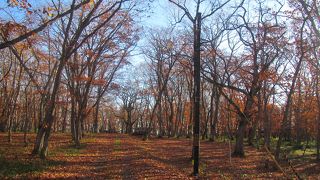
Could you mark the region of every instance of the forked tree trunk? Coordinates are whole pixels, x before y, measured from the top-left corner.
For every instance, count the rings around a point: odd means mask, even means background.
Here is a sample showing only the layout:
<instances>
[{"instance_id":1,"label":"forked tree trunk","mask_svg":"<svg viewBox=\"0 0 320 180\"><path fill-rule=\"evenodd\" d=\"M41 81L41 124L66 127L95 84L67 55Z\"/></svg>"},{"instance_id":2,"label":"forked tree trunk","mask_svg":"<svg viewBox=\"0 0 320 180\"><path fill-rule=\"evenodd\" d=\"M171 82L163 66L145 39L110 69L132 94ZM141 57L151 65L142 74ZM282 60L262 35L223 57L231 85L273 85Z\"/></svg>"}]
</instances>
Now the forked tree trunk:
<instances>
[{"instance_id":1,"label":"forked tree trunk","mask_svg":"<svg viewBox=\"0 0 320 180\"><path fill-rule=\"evenodd\" d=\"M233 156L240 157L244 157L245 153L244 152L244 140L247 124L250 122L253 104L254 103L254 99L252 95L247 97L247 100L245 104L244 110L242 113L239 108L238 111L238 115L240 119L239 122L238 128L236 134L236 141L235 148L233 154ZM254 89L253 91L255 91Z\"/></svg>"},{"instance_id":2,"label":"forked tree trunk","mask_svg":"<svg viewBox=\"0 0 320 180\"><path fill-rule=\"evenodd\" d=\"M40 150L40 157L45 160L47 153L48 146L48 142L50 135L52 126L54 118L53 119L53 114L55 107L55 103L58 92L61 79L61 77L62 71L67 60L67 58L62 55L60 59L60 63L57 70L54 81L53 88L52 92L50 96L48 105L45 113L45 117L36 138L34 148L32 152L33 155L38 154ZM40 145L43 144L43 146Z\"/></svg>"},{"instance_id":3,"label":"forked tree trunk","mask_svg":"<svg viewBox=\"0 0 320 180\"><path fill-rule=\"evenodd\" d=\"M44 138L43 141L43 145L40 152L40 157L41 159L45 159L47 157L48 151L48 145L51 132L53 119L53 116L50 116L48 120L50 120L47 122L49 122L48 126L45 130Z\"/></svg>"}]
</instances>

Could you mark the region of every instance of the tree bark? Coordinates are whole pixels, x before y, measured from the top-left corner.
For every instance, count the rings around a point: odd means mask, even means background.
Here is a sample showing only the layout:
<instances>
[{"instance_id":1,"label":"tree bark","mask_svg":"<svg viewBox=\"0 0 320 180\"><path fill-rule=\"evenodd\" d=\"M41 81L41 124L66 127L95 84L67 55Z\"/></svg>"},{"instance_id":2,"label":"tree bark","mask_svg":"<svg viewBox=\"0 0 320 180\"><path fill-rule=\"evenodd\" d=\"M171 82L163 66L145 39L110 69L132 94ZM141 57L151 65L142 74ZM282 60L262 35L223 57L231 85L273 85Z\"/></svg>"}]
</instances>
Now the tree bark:
<instances>
[{"instance_id":1,"label":"tree bark","mask_svg":"<svg viewBox=\"0 0 320 180\"><path fill-rule=\"evenodd\" d=\"M244 157L245 153L244 152L244 140L246 128L247 122L246 117L240 117L240 119L238 127L236 134L236 139L235 148L233 154L233 156L240 157Z\"/></svg>"}]
</instances>

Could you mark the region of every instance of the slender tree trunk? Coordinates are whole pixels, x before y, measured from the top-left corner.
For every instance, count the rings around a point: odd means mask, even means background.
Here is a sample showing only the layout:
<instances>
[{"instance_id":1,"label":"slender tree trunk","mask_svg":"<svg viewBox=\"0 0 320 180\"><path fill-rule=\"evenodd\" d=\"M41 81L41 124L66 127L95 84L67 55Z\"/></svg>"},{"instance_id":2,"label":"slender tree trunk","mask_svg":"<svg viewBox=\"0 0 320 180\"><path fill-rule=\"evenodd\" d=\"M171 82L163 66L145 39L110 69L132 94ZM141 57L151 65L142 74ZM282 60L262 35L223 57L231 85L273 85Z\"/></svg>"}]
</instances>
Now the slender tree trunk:
<instances>
[{"instance_id":1,"label":"slender tree trunk","mask_svg":"<svg viewBox=\"0 0 320 180\"><path fill-rule=\"evenodd\" d=\"M162 94L160 94L159 100L158 111L159 109L158 114L158 118L159 128L159 132L158 136L160 139L163 135L163 124L162 109L162 103L163 105L162 100Z\"/></svg>"},{"instance_id":2,"label":"slender tree trunk","mask_svg":"<svg viewBox=\"0 0 320 180\"><path fill-rule=\"evenodd\" d=\"M80 138L81 134L81 123L79 118L75 119L75 130L74 135L75 133L74 141L75 139L75 145L76 147L80 147L80 142L81 136Z\"/></svg>"},{"instance_id":3,"label":"slender tree trunk","mask_svg":"<svg viewBox=\"0 0 320 180\"><path fill-rule=\"evenodd\" d=\"M316 90L315 88L316 93L318 109L317 126L317 130L316 147L316 158L317 156L316 160L320 162L320 102L319 85L319 80L320 76L318 73L316 81Z\"/></svg>"},{"instance_id":4,"label":"slender tree trunk","mask_svg":"<svg viewBox=\"0 0 320 180\"><path fill-rule=\"evenodd\" d=\"M214 142L215 140L215 129L214 118L214 114L213 112L215 111L213 107L214 103L214 88L213 86L212 93L210 99L210 114L209 118L210 124L210 135L209 140Z\"/></svg>"},{"instance_id":5,"label":"slender tree trunk","mask_svg":"<svg viewBox=\"0 0 320 180\"><path fill-rule=\"evenodd\" d=\"M193 105L191 102L189 105L189 120L188 118L189 122L185 124L187 125L186 129L187 127L187 138L190 138L192 134L192 130L193 124L192 126L193 122L193 109L194 111L193 106ZM193 98L192 93L189 93L190 103Z\"/></svg>"},{"instance_id":6,"label":"slender tree trunk","mask_svg":"<svg viewBox=\"0 0 320 180\"><path fill-rule=\"evenodd\" d=\"M62 115L63 119L62 124L62 132L65 133L66 131L67 121L68 107L66 107L62 109Z\"/></svg>"},{"instance_id":7,"label":"slender tree trunk","mask_svg":"<svg viewBox=\"0 0 320 180\"><path fill-rule=\"evenodd\" d=\"M9 117L8 133L8 143L12 143L12 119L13 118Z\"/></svg>"},{"instance_id":8,"label":"slender tree trunk","mask_svg":"<svg viewBox=\"0 0 320 180\"><path fill-rule=\"evenodd\" d=\"M317 161L320 161L320 108L317 109L319 109L318 113L317 124L317 134L316 147L317 145L316 149L317 155L316 154L317 158Z\"/></svg>"},{"instance_id":9,"label":"slender tree trunk","mask_svg":"<svg viewBox=\"0 0 320 180\"><path fill-rule=\"evenodd\" d=\"M268 111L268 98L266 94L266 88L263 92L263 97L264 101L263 106L263 125L264 133L263 131L264 139L264 143L269 150L270 150L271 134L271 121L270 117L272 117L272 112L270 111ZM266 86L266 82L263 84L265 84L264 87Z\"/></svg>"},{"instance_id":10,"label":"slender tree trunk","mask_svg":"<svg viewBox=\"0 0 320 180\"><path fill-rule=\"evenodd\" d=\"M27 93L27 89L28 85L25 89L25 102L26 100L25 104L26 102L25 107L25 115L24 119L25 117L24 126L24 140L25 148L28 144L27 138L27 134L29 123L29 103Z\"/></svg>"},{"instance_id":11,"label":"slender tree trunk","mask_svg":"<svg viewBox=\"0 0 320 180\"><path fill-rule=\"evenodd\" d=\"M287 124L292 122L288 122L290 110L291 108L290 109L292 99L292 95L294 94L295 83L298 75L299 70L300 72L300 67L302 63L302 55L299 61L295 70L295 74L294 74L292 82L288 96L286 104L284 113L280 131L279 138L277 142L275 154L275 157L278 161L280 157L280 150L283 138L284 138L287 133L285 132L289 130L287 129L289 128L285 127L289 125ZM291 130L290 128L289 132Z\"/></svg>"},{"instance_id":12,"label":"slender tree trunk","mask_svg":"<svg viewBox=\"0 0 320 180\"><path fill-rule=\"evenodd\" d=\"M201 33L201 13L197 13L196 17L196 21L194 23L194 30L193 28L194 34L194 114L193 119L194 123L193 134L193 161L194 159L193 173L194 177L199 175L199 167L200 145L200 141L199 137L200 129L200 102L201 88L200 83L201 85L200 70L200 63Z\"/></svg>"},{"instance_id":13,"label":"slender tree trunk","mask_svg":"<svg viewBox=\"0 0 320 180\"><path fill-rule=\"evenodd\" d=\"M75 143L76 141L76 122L75 124L76 118L76 114L75 110L76 106L75 108L76 104L75 101L73 97L71 97L71 113L70 117L71 121L71 131L72 139Z\"/></svg>"},{"instance_id":14,"label":"slender tree trunk","mask_svg":"<svg viewBox=\"0 0 320 180\"><path fill-rule=\"evenodd\" d=\"M227 114L227 128L226 128L227 130L227 134L229 139L231 140L235 139L234 138L231 127L231 111L228 111ZM231 105L229 104L231 103L227 102L227 109L229 110Z\"/></svg>"},{"instance_id":15,"label":"slender tree trunk","mask_svg":"<svg viewBox=\"0 0 320 180\"><path fill-rule=\"evenodd\" d=\"M298 80L298 101L297 105L296 105L294 110L295 114L294 113L295 117L295 121L296 120L295 124L296 136L296 146L301 147L302 137L302 126L301 128L302 121L301 123L302 119L301 114L301 109L300 105L302 104L301 87L301 81L299 77Z\"/></svg>"},{"instance_id":16,"label":"slender tree trunk","mask_svg":"<svg viewBox=\"0 0 320 180\"><path fill-rule=\"evenodd\" d=\"M98 102L96 106L94 120L94 128L93 126L94 130L94 133L99 133L99 108L100 102ZM98 101L100 101L99 99Z\"/></svg>"}]
</instances>

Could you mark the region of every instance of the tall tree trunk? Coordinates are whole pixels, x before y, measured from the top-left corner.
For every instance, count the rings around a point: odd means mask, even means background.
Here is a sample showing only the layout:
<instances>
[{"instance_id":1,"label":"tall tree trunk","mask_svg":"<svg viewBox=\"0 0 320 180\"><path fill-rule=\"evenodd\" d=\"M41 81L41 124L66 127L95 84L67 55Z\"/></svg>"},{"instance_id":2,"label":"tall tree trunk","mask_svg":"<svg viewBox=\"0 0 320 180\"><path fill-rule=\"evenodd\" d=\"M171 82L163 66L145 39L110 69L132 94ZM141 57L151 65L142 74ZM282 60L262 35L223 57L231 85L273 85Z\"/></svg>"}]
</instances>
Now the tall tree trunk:
<instances>
[{"instance_id":1,"label":"tall tree trunk","mask_svg":"<svg viewBox=\"0 0 320 180\"><path fill-rule=\"evenodd\" d=\"M213 112L215 111L213 107L214 103L214 86L212 89L212 93L210 99L210 113L209 117L210 125L209 124L210 128L210 135L209 140L211 141L215 141L215 127L214 118L214 114Z\"/></svg>"},{"instance_id":2,"label":"tall tree trunk","mask_svg":"<svg viewBox=\"0 0 320 180\"><path fill-rule=\"evenodd\" d=\"M159 108L158 111L158 118L159 128L159 132L158 136L160 139L163 135L163 124L162 109L162 103L163 105L162 100L162 95L161 93L159 97L159 101L158 108Z\"/></svg>"},{"instance_id":3,"label":"tall tree trunk","mask_svg":"<svg viewBox=\"0 0 320 180\"><path fill-rule=\"evenodd\" d=\"M40 149L40 157L45 160L47 153L48 146L48 142L50 135L52 126L54 118L53 119L53 114L55 107L55 103L57 96L60 84L62 71L64 67L67 60L67 58L62 55L60 59L60 63L57 70L54 81L53 89L51 94L49 100L45 114L45 117L36 138L34 148L32 152L33 155L38 154ZM43 142L44 140L42 148L40 145L43 139Z\"/></svg>"},{"instance_id":4,"label":"tall tree trunk","mask_svg":"<svg viewBox=\"0 0 320 180\"><path fill-rule=\"evenodd\" d=\"M244 157L245 153L244 155L244 139L246 128L247 122L246 117L240 117L240 119L238 127L236 134L236 141L235 148L233 154L235 156L240 157Z\"/></svg>"},{"instance_id":5,"label":"tall tree trunk","mask_svg":"<svg viewBox=\"0 0 320 180\"><path fill-rule=\"evenodd\" d=\"M193 109L194 111L193 107L193 103L191 103L191 101L193 98L192 91L190 91L189 94L190 103L189 106L189 120L188 118L189 122L185 124L187 125L186 129L187 127L187 138L190 138L192 134L192 130L193 124L192 126L193 122Z\"/></svg>"},{"instance_id":6,"label":"tall tree trunk","mask_svg":"<svg viewBox=\"0 0 320 180\"><path fill-rule=\"evenodd\" d=\"M30 119L29 121L29 103L28 98L27 94L28 96L27 90L29 85L29 83L25 89L25 115L24 120L25 118L24 125L24 142L25 148L28 144L27 137L27 133Z\"/></svg>"},{"instance_id":7,"label":"tall tree trunk","mask_svg":"<svg viewBox=\"0 0 320 180\"><path fill-rule=\"evenodd\" d=\"M99 133L99 115L100 101L100 97L97 101L96 107L95 109L94 124L94 131L95 133ZM99 91L101 91L99 86L98 92Z\"/></svg>"},{"instance_id":8,"label":"tall tree trunk","mask_svg":"<svg viewBox=\"0 0 320 180\"><path fill-rule=\"evenodd\" d=\"M288 130L286 127L288 123L288 121L290 110L291 103L293 94L294 94L295 85L299 72L301 68L301 65L303 61L304 56L303 41L303 37L302 39L303 33L303 29L305 24L305 20L300 30L300 44L301 54L299 58L299 60L294 73L291 85L287 99L282 122L281 121L281 126L279 136L276 147L275 156L275 157L278 161L280 157L280 154L281 146L283 138Z\"/></svg>"},{"instance_id":9,"label":"tall tree trunk","mask_svg":"<svg viewBox=\"0 0 320 180\"><path fill-rule=\"evenodd\" d=\"M295 112L294 116L296 121L295 122L296 138L296 146L300 147L301 146L302 138L302 128L301 126L302 122L301 109L300 105L302 104L301 85L301 81L299 77L297 82L298 86L298 101L296 105L295 106L294 112Z\"/></svg>"},{"instance_id":10,"label":"tall tree trunk","mask_svg":"<svg viewBox=\"0 0 320 180\"><path fill-rule=\"evenodd\" d=\"M76 122L75 124L76 118L76 111L75 113L76 106L75 108L76 104L74 98L75 97L71 97L71 113L70 117L71 121L71 133L73 142L77 141L76 140Z\"/></svg>"},{"instance_id":11,"label":"tall tree trunk","mask_svg":"<svg viewBox=\"0 0 320 180\"><path fill-rule=\"evenodd\" d=\"M238 111L238 115L240 119L236 135L236 141L235 148L233 154L233 156L244 157L244 145L243 145L246 129L247 124L249 123L252 115L252 107L254 102L254 98L250 95L249 95L245 104L245 107L243 112ZM254 89L253 91L255 91Z\"/></svg>"},{"instance_id":12,"label":"tall tree trunk","mask_svg":"<svg viewBox=\"0 0 320 180\"><path fill-rule=\"evenodd\" d=\"M317 130L316 147L317 161L319 161L320 163L320 99L319 86L319 82L320 76L318 73L316 81L316 91L315 89L316 93L317 101L318 109L317 126Z\"/></svg>"},{"instance_id":13,"label":"tall tree trunk","mask_svg":"<svg viewBox=\"0 0 320 180\"><path fill-rule=\"evenodd\" d=\"M133 127L132 118L132 109L130 109L132 108L128 109L127 113L127 117L126 130L127 135L128 134L132 134L132 125Z\"/></svg>"},{"instance_id":14,"label":"tall tree trunk","mask_svg":"<svg viewBox=\"0 0 320 180\"><path fill-rule=\"evenodd\" d=\"M317 145L316 149L317 155L316 154L317 158L317 161L320 161L320 108L318 108L318 115L317 122L318 120L317 125L317 134L316 147Z\"/></svg>"},{"instance_id":15,"label":"tall tree trunk","mask_svg":"<svg viewBox=\"0 0 320 180\"><path fill-rule=\"evenodd\" d=\"M266 89L264 89L263 94L263 100L264 98L263 107L263 125L264 133L263 131L264 139L264 143L266 147L270 150L271 134L271 122L272 112L270 111L268 111L268 98L266 94ZM266 82L264 82L264 87L266 86Z\"/></svg>"},{"instance_id":16,"label":"tall tree trunk","mask_svg":"<svg viewBox=\"0 0 320 180\"><path fill-rule=\"evenodd\" d=\"M63 108L62 109L62 118L63 116L62 125L62 132L65 133L66 131L67 122L68 106Z\"/></svg>"}]
</instances>

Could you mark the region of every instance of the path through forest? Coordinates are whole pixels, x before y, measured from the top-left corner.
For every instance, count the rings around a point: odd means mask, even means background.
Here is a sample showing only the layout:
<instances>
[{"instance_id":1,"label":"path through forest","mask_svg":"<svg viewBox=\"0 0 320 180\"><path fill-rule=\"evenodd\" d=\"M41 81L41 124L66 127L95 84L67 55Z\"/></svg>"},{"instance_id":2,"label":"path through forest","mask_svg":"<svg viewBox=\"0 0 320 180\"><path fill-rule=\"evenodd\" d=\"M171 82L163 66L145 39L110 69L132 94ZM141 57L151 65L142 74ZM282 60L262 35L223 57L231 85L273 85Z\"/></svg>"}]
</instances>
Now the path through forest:
<instances>
[{"instance_id":1,"label":"path through forest","mask_svg":"<svg viewBox=\"0 0 320 180\"><path fill-rule=\"evenodd\" d=\"M24 172L14 177L33 178L53 178L88 179L188 179L192 179L191 143L191 139L161 138L153 138L147 141L143 141L140 137L136 137L122 134L107 134L87 135L83 140L83 144L79 150L71 146L70 137L66 134L54 134L51 140L49 156L47 162L51 162L42 172ZM201 144L201 158L200 169L201 179L238 179L269 178L280 178L284 176L279 172L264 168L266 153L251 147L246 147L247 154L247 158L232 158L230 165L229 152L229 146L227 142L215 142L203 141ZM31 145L23 149L22 134L16 134L14 137L15 142L10 145L5 142L5 134L0 134L0 142L5 145L0 148L1 152L8 161L21 160L34 163L36 159L29 156ZM29 140L32 142L33 134Z\"/></svg>"}]
</instances>

